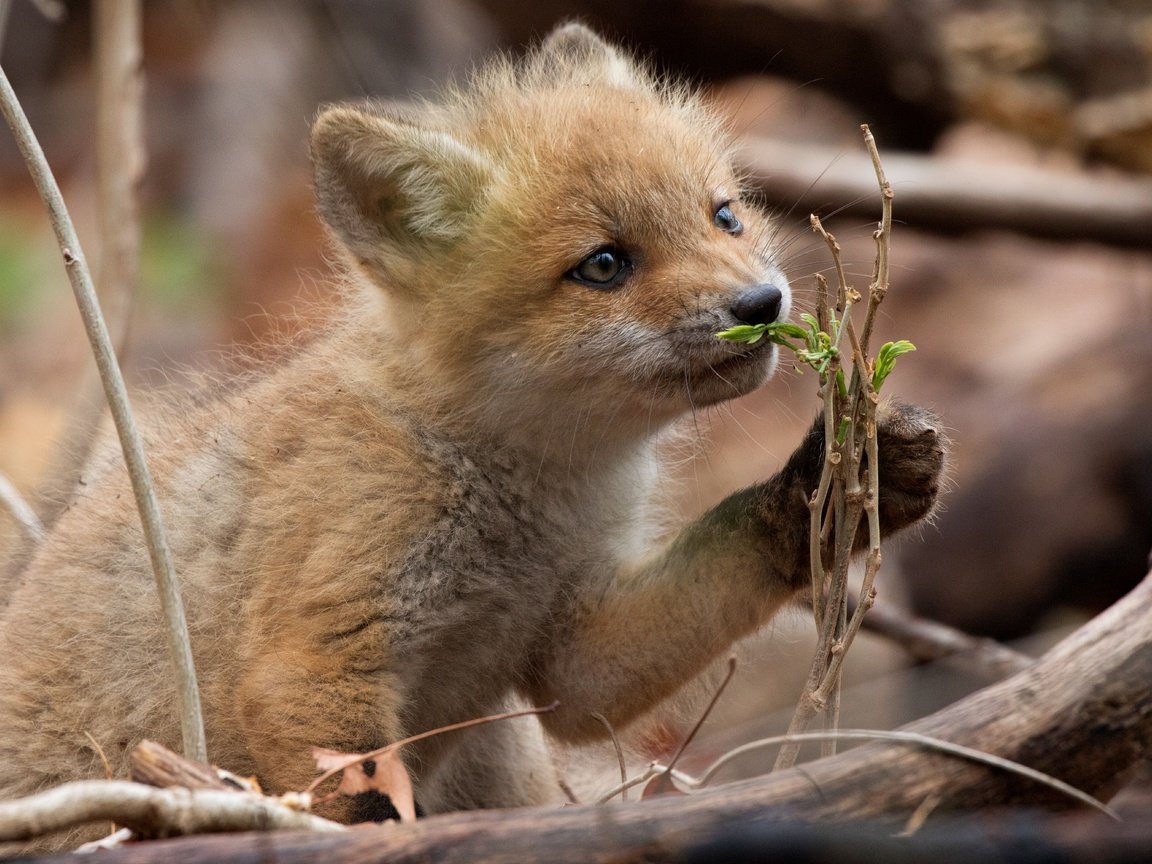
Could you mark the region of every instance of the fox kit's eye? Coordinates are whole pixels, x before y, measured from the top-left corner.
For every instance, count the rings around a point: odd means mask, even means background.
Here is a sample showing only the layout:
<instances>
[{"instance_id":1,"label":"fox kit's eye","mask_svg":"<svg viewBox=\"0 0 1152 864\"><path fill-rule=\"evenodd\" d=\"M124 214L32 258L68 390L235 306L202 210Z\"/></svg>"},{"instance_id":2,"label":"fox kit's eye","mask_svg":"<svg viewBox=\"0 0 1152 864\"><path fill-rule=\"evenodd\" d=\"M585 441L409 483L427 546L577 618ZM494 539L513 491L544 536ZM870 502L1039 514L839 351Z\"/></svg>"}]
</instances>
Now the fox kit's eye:
<instances>
[{"instance_id":1,"label":"fox kit's eye","mask_svg":"<svg viewBox=\"0 0 1152 864\"><path fill-rule=\"evenodd\" d=\"M743 229L743 225L733 212L729 203L725 203L717 209L713 217L713 221L716 226L722 230L733 235L739 235Z\"/></svg>"},{"instance_id":2,"label":"fox kit's eye","mask_svg":"<svg viewBox=\"0 0 1152 864\"><path fill-rule=\"evenodd\" d=\"M566 275L580 283L595 287L613 287L621 281L629 269L631 264L621 251L611 247L604 247L589 255Z\"/></svg>"}]
</instances>

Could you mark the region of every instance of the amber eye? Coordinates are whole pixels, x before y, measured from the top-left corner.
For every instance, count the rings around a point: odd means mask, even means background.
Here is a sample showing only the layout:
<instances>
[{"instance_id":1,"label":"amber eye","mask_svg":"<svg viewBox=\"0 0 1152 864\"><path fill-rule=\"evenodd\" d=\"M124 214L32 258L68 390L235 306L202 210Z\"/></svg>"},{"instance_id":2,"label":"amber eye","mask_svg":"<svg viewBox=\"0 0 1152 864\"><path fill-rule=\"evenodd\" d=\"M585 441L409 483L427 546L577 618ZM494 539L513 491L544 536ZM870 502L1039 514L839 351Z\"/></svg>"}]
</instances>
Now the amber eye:
<instances>
[{"instance_id":1,"label":"amber eye","mask_svg":"<svg viewBox=\"0 0 1152 864\"><path fill-rule=\"evenodd\" d=\"M722 230L733 235L739 235L743 229L743 225L733 212L729 203L725 203L716 210L713 219L714 224Z\"/></svg>"},{"instance_id":2,"label":"amber eye","mask_svg":"<svg viewBox=\"0 0 1152 864\"><path fill-rule=\"evenodd\" d=\"M610 247L605 247L589 255L567 274L572 279L586 285L603 288L613 287L621 281L632 264L620 250Z\"/></svg>"}]
</instances>

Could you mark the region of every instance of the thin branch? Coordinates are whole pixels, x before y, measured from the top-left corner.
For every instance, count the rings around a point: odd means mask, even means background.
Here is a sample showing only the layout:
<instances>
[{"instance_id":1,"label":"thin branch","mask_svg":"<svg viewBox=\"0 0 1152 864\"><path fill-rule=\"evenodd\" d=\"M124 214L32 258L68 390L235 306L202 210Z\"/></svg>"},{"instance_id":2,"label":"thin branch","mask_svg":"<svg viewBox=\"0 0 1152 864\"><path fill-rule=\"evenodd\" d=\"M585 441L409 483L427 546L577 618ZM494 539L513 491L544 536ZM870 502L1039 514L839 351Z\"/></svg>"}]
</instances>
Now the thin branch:
<instances>
[{"instance_id":1,"label":"thin branch","mask_svg":"<svg viewBox=\"0 0 1152 864\"><path fill-rule=\"evenodd\" d=\"M622 802L627 800L627 785L628 781L627 768L621 744L614 728L605 716L598 712L592 712L591 716L603 725L607 731L614 748L619 767L621 779L620 793Z\"/></svg>"},{"instance_id":2,"label":"thin branch","mask_svg":"<svg viewBox=\"0 0 1152 864\"><path fill-rule=\"evenodd\" d=\"M71 782L29 797L0 803L0 841L21 841L93 822L112 821L144 836L169 836L220 832L280 829L334 832L348 830L345 826L300 810L287 798L283 800L232 791L172 789L160 789L128 781L91 780Z\"/></svg>"},{"instance_id":3,"label":"thin branch","mask_svg":"<svg viewBox=\"0 0 1152 864\"><path fill-rule=\"evenodd\" d=\"M207 761L201 705L182 600L142 444L108 331L102 316L83 253L56 181L5 73L0 68L0 107L14 135L50 218L88 337L94 353L126 462L166 622L166 634L177 683L177 707L182 729L185 754L199 761Z\"/></svg>"},{"instance_id":4,"label":"thin branch","mask_svg":"<svg viewBox=\"0 0 1152 864\"><path fill-rule=\"evenodd\" d=\"M882 218L874 234L877 250L873 281L869 287L869 302L860 344L862 354L866 355L877 309L886 296L889 286L889 268L888 264L892 223L893 189L885 174L877 149L875 141L868 124L861 124L861 129L881 193L882 205Z\"/></svg>"},{"instance_id":5,"label":"thin branch","mask_svg":"<svg viewBox=\"0 0 1152 864\"><path fill-rule=\"evenodd\" d=\"M339 764L327 770L313 780L305 792L311 794L324 782L347 768L371 759L375 759L393 752L406 745L446 733L472 727L514 718L552 712L560 705L558 701L544 707L524 709L476 718L426 731L387 745L369 752L358 754L351 754Z\"/></svg>"},{"instance_id":6,"label":"thin branch","mask_svg":"<svg viewBox=\"0 0 1152 864\"><path fill-rule=\"evenodd\" d=\"M44 539L45 531L43 526L33 509L27 503L16 488L4 475L0 473L0 505L9 512L33 544L38 544Z\"/></svg>"},{"instance_id":7,"label":"thin branch","mask_svg":"<svg viewBox=\"0 0 1152 864\"><path fill-rule=\"evenodd\" d=\"M144 176L146 157L142 118L144 83L141 52L141 12L139 0L103 0L93 6L96 85L96 180L98 227L98 262L95 285L109 333L118 356L123 356L137 283L140 241L139 188ZM106 411L99 377L95 369L86 364L75 391L44 487L41 515L50 528L66 507L96 440Z\"/></svg>"},{"instance_id":8,"label":"thin branch","mask_svg":"<svg viewBox=\"0 0 1152 864\"><path fill-rule=\"evenodd\" d=\"M727 664L728 668L725 676L718 686L711 699L692 728L685 737L663 773L671 776L672 772L680 758L694 739L728 686L736 670L737 662L735 655L728 657Z\"/></svg>"},{"instance_id":9,"label":"thin branch","mask_svg":"<svg viewBox=\"0 0 1152 864\"><path fill-rule=\"evenodd\" d=\"M697 781L695 778L679 770L658 762L651 762L643 773L624 782L604 792L593 801L594 805L603 805L618 795L622 795L628 790L646 783L654 777L665 774L684 786L691 789Z\"/></svg>"},{"instance_id":10,"label":"thin branch","mask_svg":"<svg viewBox=\"0 0 1152 864\"><path fill-rule=\"evenodd\" d=\"M820 480L810 502L809 551L811 588L818 640L806 683L787 730L791 737L778 752L774 771L793 766L801 750L797 733L805 731L817 714L824 712L826 725L834 730L839 722L842 665L874 597L874 580L881 563L878 503L879 478L876 439L876 409L878 401L872 382L869 346L875 315L888 290L888 261L892 220L892 188L885 175L869 127L861 127L882 197L882 216L875 233L877 256L867 294L867 304L862 334L858 336L851 314L861 295L848 285L839 243L814 213L809 219L812 230L821 236L828 248L837 276L837 317L826 312L826 283L820 280L817 321L826 323L832 348L828 363L820 372L824 409L825 457ZM848 616L848 575L862 514L868 519L869 546L861 590L862 603ZM851 345L852 379L845 396L843 390L842 339L846 331ZM835 755L835 738L822 744L822 756ZM861 468L867 452L868 468L862 487ZM829 543L831 547L831 580L828 576ZM830 581L825 596L824 582Z\"/></svg>"},{"instance_id":11,"label":"thin branch","mask_svg":"<svg viewBox=\"0 0 1152 864\"><path fill-rule=\"evenodd\" d=\"M962 661L965 669L973 669L993 679L1002 678L1031 666L1035 660L992 639L975 637L941 623L904 614L888 605L881 605L871 610L864 620L864 628L897 644L916 660L927 662L946 660Z\"/></svg>"}]
</instances>

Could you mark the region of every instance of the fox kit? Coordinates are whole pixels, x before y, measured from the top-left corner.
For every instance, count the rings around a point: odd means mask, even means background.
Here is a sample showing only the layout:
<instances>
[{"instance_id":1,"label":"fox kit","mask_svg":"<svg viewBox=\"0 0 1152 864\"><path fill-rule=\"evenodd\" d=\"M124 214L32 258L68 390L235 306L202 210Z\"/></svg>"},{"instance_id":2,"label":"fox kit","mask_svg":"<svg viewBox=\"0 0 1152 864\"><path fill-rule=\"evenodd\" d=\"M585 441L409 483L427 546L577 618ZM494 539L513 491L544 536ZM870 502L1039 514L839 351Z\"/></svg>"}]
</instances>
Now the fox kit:
<instances>
[{"instance_id":1,"label":"fox kit","mask_svg":"<svg viewBox=\"0 0 1152 864\"><path fill-rule=\"evenodd\" d=\"M674 692L737 639L755 630L807 583L807 499L815 484L824 449L818 423L777 476L734 494L662 545L644 513L657 472L654 441L677 418L753 391L773 373L776 347L723 343L714 333L740 322L771 322L789 313L790 290L773 256L771 224L742 198L721 124L686 90L658 80L585 28L567 24L522 62L496 61L438 103L402 110L360 105L329 108L318 117L311 138L319 211L346 256L347 300L342 318L300 353L200 411L156 422L148 444L186 602L212 761L258 778L272 792L305 788L314 775L312 746L362 752L416 732L498 711L508 702L560 703L545 716L432 739L405 752L419 801L427 811L540 803L558 796L546 741L583 742L605 734L596 712L620 728ZM9 798L69 779L104 774L94 743L118 770L141 737L178 744L173 685L150 568L123 472L108 455L24 574L0 620L0 790ZM904 406L885 411L880 423L882 524L890 532L923 518L934 505L944 455L931 414ZM336 817L372 816L371 808L346 798Z\"/></svg>"}]
</instances>

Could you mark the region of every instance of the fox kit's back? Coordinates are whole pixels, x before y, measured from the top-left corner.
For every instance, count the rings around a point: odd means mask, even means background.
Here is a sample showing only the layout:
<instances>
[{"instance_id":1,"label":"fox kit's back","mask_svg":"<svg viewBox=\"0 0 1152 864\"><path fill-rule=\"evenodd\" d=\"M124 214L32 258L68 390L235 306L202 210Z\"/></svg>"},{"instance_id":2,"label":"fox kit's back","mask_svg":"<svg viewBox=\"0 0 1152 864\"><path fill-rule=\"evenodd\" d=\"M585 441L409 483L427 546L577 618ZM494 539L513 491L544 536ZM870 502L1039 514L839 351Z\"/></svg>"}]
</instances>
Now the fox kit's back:
<instances>
[{"instance_id":1,"label":"fox kit's back","mask_svg":"<svg viewBox=\"0 0 1152 864\"><path fill-rule=\"evenodd\" d=\"M299 356L195 416L162 425L152 436L153 457L186 596L213 762L258 776L272 792L305 787L313 774L311 746L356 752L522 701L561 703L546 717L431 741L406 753L419 801L429 811L543 802L559 796L546 738L581 742L604 734L596 712L621 727L675 691L732 642L761 625L806 582L807 502L824 449L817 426L777 476L732 495L664 545L653 544L644 517L659 433L680 417L758 388L774 370L776 348L721 342L714 333L738 323L769 323L787 315L791 297L772 249L773 225L743 200L723 128L688 91L656 80L583 27L569 24L520 64L497 61L440 102L402 110L360 105L329 108L317 120L311 137L319 210L347 259L346 314ZM119 469L109 466L66 515L26 573L0 625L0 788L7 796L102 770L86 732L117 767L142 736L178 742L164 641L145 554ZM880 429L885 481L880 506L888 531L915 521L931 510L943 457L930 415L905 407L885 416ZM328 811L339 818L381 816L383 801L365 795Z\"/></svg>"}]
</instances>

